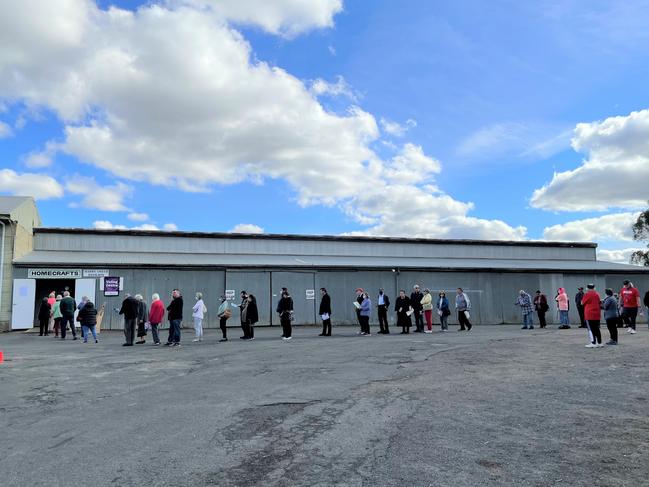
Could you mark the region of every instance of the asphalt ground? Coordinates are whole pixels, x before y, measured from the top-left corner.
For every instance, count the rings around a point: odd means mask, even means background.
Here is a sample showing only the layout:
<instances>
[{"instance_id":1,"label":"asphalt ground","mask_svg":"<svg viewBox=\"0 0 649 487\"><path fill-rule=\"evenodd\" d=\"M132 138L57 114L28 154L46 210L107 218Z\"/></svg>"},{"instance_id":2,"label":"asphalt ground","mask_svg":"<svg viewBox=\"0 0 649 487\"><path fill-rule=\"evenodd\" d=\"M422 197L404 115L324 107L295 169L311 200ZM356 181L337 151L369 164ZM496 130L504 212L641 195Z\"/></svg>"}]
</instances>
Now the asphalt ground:
<instances>
[{"instance_id":1,"label":"asphalt ground","mask_svg":"<svg viewBox=\"0 0 649 487\"><path fill-rule=\"evenodd\" d=\"M484 486L649 486L649 333L644 325L634 337L622 332L619 346L586 350L587 335L583 329L523 331L514 326L480 326L469 332L440 333L359 337L351 327L334 328L334 337L318 337L318 328L297 328L290 343L279 340L279 328L257 329L254 342L239 341L240 330L230 330L231 341L219 344L219 331L208 329L204 343L191 343L192 331L184 330L181 348L146 345L121 348L122 334L102 332L99 344L57 340L28 333L0 334L5 363L0 365L0 484L4 486Z\"/></svg>"}]
</instances>

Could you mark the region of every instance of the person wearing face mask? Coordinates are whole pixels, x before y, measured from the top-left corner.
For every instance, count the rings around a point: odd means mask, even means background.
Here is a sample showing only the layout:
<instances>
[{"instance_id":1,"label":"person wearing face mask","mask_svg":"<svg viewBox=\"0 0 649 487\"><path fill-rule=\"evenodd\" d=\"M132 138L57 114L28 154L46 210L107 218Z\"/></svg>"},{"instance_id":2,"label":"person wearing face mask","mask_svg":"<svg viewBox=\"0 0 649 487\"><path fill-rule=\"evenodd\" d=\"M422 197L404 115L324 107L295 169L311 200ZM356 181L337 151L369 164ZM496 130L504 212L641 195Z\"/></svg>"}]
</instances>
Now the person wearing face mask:
<instances>
[{"instance_id":1,"label":"person wearing face mask","mask_svg":"<svg viewBox=\"0 0 649 487\"><path fill-rule=\"evenodd\" d=\"M388 315L388 311L390 304L389 297L385 293L383 288L380 288L377 299L377 306L379 325L380 329L378 333L383 334L389 334Z\"/></svg>"}]
</instances>

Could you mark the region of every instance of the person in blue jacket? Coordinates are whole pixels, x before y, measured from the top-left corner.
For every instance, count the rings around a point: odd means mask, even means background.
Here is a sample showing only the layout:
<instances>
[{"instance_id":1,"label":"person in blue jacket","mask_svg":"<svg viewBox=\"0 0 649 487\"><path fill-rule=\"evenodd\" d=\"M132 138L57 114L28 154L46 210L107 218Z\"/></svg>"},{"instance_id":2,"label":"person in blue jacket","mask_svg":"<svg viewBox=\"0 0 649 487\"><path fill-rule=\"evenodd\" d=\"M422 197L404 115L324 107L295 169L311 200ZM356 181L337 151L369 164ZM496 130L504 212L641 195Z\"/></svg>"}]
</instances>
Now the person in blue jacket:
<instances>
[{"instance_id":1,"label":"person in blue jacket","mask_svg":"<svg viewBox=\"0 0 649 487\"><path fill-rule=\"evenodd\" d=\"M438 296L438 299L436 305L437 311L440 318L441 330L442 332L448 331L448 318L451 314L449 302L446 296L445 291L441 291Z\"/></svg>"}]
</instances>

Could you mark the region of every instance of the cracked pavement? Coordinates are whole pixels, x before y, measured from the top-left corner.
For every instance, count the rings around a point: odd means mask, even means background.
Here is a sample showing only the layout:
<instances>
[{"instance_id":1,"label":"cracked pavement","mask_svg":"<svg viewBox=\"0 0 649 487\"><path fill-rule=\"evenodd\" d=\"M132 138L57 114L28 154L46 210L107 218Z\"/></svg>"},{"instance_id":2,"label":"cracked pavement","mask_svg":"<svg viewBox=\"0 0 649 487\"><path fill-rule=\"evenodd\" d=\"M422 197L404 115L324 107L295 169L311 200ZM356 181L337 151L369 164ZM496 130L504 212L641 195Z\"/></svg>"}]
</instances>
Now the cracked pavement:
<instances>
[{"instance_id":1,"label":"cracked pavement","mask_svg":"<svg viewBox=\"0 0 649 487\"><path fill-rule=\"evenodd\" d=\"M465 332L358 337L352 327L338 327L331 338L317 336L319 328L296 328L292 342L282 342L278 328L258 328L254 342L241 342L237 329L230 329L231 342L217 343L219 332L208 329L204 343L192 343L190 330L183 330L184 345L178 349L145 345L122 349L120 333L102 332L100 344L86 344L25 333L0 334L0 347L7 361L0 365L0 469L2 486L418 486L510 485L515 486L612 486L645 485L649 472L646 453L649 442L649 369L646 364L649 333L643 328L635 337L622 334L619 347L584 349L587 338L584 329L520 331L516 326L481 326Z\"/></svg>"}]
</instances>

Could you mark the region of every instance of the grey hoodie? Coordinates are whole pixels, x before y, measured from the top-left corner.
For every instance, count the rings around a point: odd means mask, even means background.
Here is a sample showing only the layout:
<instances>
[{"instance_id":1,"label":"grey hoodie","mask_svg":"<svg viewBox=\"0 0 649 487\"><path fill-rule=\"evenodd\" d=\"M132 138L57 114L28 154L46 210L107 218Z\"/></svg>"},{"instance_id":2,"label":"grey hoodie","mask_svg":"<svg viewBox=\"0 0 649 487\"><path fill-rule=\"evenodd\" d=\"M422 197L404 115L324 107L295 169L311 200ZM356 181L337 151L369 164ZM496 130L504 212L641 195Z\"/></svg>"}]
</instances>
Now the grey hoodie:
<instances>
[{"instance_id":1,"label":"grey hoodie","mask_svg":"<svg viewBox=\"0 0 649 487\"><path fill-rule=\"evenodd\" d=\"M616 299L612 296L607 296L603 302L601 306L604 311L604 319L611 319L619 317L618 310L618 304Z\"/></svg>"}]
</instances>

